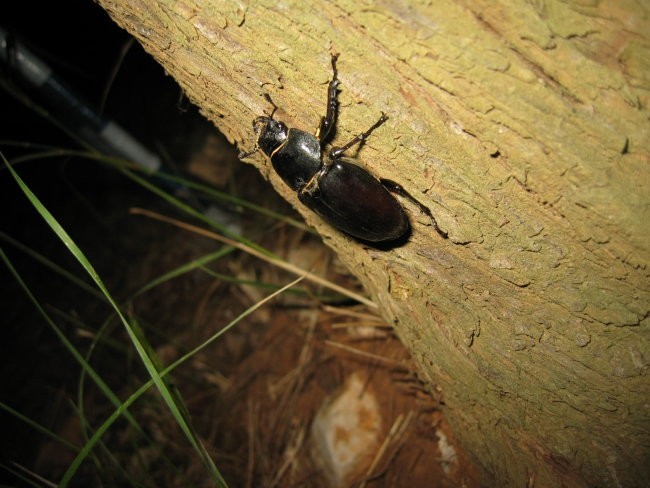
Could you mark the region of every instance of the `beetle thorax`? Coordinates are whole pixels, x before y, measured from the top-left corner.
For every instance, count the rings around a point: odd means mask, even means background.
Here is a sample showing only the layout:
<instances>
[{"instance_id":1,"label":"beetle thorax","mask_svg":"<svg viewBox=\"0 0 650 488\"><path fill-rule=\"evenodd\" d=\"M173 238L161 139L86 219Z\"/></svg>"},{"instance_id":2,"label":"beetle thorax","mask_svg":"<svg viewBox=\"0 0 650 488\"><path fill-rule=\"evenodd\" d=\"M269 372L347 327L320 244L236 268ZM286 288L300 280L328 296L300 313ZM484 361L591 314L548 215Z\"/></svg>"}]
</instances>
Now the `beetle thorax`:
<instances>
[{"instance_id":1,"label":"beetle thorax","mask_svg":"<svg viewBox=\"0 0 650 488\"><path fill-rule=\"evenodd\" d=\"M298 191L305 187L309 182L320 170L322 166L321 150L319 140L314 136L306 132L293 128L288 131L286 140L271 155L271 161L275 170L278 174L293 190Z\"/></svg>"}]
</instances>

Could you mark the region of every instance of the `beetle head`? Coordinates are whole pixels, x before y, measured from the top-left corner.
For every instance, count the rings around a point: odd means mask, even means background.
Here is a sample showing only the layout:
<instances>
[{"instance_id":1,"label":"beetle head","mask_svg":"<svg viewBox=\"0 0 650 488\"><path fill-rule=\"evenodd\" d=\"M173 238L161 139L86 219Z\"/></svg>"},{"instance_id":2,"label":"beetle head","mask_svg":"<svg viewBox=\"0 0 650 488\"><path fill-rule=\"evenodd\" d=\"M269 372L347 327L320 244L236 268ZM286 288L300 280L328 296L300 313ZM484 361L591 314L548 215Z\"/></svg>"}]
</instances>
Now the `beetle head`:
<instances>
[{"instance_id":1,"label":"beetle head","mask_svg":"<svg viewBox=\"0 0 650 488\"><path fill-rule=\"evenodd\" d=\"M266 155L270 157L274 150L282 144L287 138L288 129L286 125L267 116L261 116L256 119L253 124L254 130L257 136L257 145Z\"/></svg>"},{"instance_id":2,"label":"beetle head","mask_svg":"<svg viewBox=\"0 0 650 488\"><path fill-rule=\"evenodd\" d=\"M274 150L282 144L287 138L288 129L286 125L267 116L262 116L255 119L253 123L254 131L256 135L256 143L252 151L242 152L238 155L241 160L253 154L260 148L266 155L270 157Z\"/></svg>"}]
</instances>

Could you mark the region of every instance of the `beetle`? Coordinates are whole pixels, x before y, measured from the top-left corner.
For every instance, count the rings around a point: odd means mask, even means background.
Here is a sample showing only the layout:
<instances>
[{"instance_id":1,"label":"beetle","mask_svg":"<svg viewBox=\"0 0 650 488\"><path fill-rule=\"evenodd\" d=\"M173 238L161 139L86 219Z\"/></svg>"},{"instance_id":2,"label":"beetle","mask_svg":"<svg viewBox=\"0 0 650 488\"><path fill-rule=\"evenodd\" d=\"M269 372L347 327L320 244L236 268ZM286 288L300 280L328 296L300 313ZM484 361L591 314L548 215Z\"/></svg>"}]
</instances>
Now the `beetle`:
<instances>
[{"instance_id":1,"label":"beetle","mask_svg":"<svg viewBox=\"0 0 650 488\"><path fill-rule=\"evenodd\" d=\"M371 127L340 147L331 147L327 158L323 154L336 122L338 109L337 96L339 83L336 62L339 54L332 54L331 61L333 76L328 86L326 113L314 135L296 128L290 128L282 122L272 118L277 108L267 93L266 98L274 107L270 116L260 116L253 121L253 128L257 140L252 151L239 153L240 159L246 158L260 149L270 160L274 169L286 184L297 193L300 201L334 227L359 240L371 243L383 243L402 240L410 235L410 224L404 209L392 193L409 199L430 218L436 231L446 239L447 234L439 228L430 210L414 198L399 184L390 180L376 178L363 168L343 156L346 151L364 141L389 118L384 113Z\"/></svg>"}]
</instances>

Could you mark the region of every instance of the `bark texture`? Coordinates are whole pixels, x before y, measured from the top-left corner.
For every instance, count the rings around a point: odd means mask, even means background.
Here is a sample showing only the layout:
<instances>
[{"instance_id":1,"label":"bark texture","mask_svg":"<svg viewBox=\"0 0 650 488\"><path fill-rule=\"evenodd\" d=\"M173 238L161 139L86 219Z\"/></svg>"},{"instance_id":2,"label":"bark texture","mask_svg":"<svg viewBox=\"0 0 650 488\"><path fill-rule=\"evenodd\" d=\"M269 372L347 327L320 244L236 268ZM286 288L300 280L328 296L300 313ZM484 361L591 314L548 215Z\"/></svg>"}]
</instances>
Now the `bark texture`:
<instances>
[{"instance_id":1,"label":"bark texture","mask_svg":"<svg viewBox=\"0 0 650 488\"><path fill-rule=\"evenodd\" d=\"M359 161L380 177L396 180L431 209L450 239L443 241L423 215L406 203L413 216L413 234L408 244L388 252L365 248L330 228L302 206L259 154L254 162L359 277L420 364L422 372L443 398L447 415L460 439L482 467L486 486L646 486L650 477L650 390L647 375L649 358L650 153L650 8L647 2L481 0L399 1L292 1L230 2L215 0L98 0L114 20L135 36L227 137L245 150L253 146L252 119L271 110L262 93L269 93L280 109L275 116L296 128L315 130L324 111L330 51L340 52L341 103L337 141L346 141L375 121L382 110L390 117L359 152Z\"/></svg>"}]
</instances>

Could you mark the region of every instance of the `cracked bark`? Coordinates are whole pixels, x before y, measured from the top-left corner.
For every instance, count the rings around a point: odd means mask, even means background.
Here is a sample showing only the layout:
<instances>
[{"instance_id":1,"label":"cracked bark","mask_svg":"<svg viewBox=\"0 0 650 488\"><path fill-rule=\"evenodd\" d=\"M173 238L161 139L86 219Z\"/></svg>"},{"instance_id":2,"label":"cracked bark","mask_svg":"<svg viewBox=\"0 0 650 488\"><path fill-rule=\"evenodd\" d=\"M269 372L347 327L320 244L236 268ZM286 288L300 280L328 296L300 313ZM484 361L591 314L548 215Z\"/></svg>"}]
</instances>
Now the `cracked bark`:
<instances>
[{"instance_id":1,"label":"cracked bark","mask_svg":"<svg viewBox=\"0 0 650 488\"><path fill-rule=\"evenodd\" d=\"M640 2L546 2L502 1L378 2L255 2L248 5L210 0L174 2L99 0L100 4L156 58L227 137L247 150L252 144L251 120L269 108L261 94L269 92L280 109L276 116L295 128L315 129L324 110L330 50L340 51L341 107L336 141L346 140L375 121L382 110L391 118L359 152L359 160L376 175L397 181L432 210L449 239L443 240L411 206L414 231L409 244L389 252L366 249L335 232L302 207L260 156L255 162L279 192L297 207L363 283L419 363L423 374L443 397L447 418L482 468L486 486L642 486L650 477L648 420L649 240L648 104L650 10Z\"/></svg>"}]
</instances>

